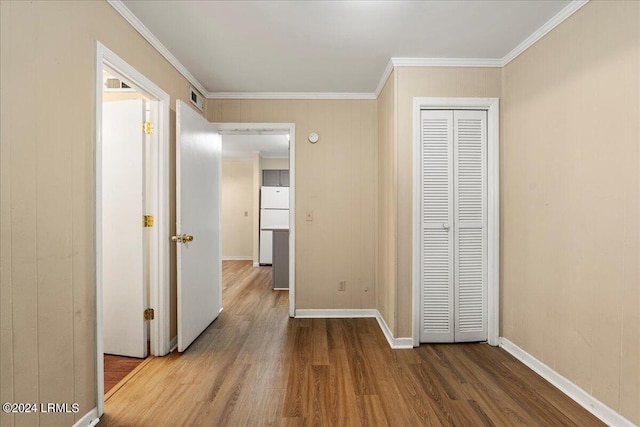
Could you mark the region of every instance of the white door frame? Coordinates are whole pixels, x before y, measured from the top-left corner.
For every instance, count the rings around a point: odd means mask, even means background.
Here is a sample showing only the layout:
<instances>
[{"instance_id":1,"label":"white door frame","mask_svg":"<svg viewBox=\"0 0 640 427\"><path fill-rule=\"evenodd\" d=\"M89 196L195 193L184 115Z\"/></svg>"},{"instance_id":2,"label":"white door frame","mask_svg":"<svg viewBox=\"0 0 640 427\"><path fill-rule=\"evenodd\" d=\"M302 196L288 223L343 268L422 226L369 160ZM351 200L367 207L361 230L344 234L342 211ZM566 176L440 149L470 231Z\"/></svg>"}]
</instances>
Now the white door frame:
<instances>
[{"instance_id":1,"label":"white door frame","mask_svg":"<svg viewBox=\"0 0 640 427\"><path fill-rule=\"evenodd\" d=\"M420 186L421 178L420 173L421 169L420 148L421 140L420 111L424 109L471 110L487 110L487 221L487 277L488 283L487 316L488 343L493 346L499 345L499 234L500 228L499 213L499 98L443 98L415 97L413 104L414 120L413 163L413 281L413 320L412 333L413 343L415 347L419 346L420 316L420 232L421 201Z\"/></svg>"},{"instance_id":2,"label":"white door frame","mask_svg":"<svg viewBox=\"0 0 640 427\"><path fill-rule=\"evenodd\" d=\"M223 135L228 134L254 134L261 131L265 131L269 133L281 132L289 134L289 166L290 170L289 205L289 227L290 231L289 238L289 313L290 317L295 317L295 123L213 123Z\"/></svg>"},{"instance_id":3,"label":"white door frame","mask_svg":"<svg viewBox=\"0 0 640 427\"><path fill-rule=\"evenodd\" d=\"M153 129L156 134L157 148L151 158L151 183L154 190L151 194L155 224L150 230L150 288L149 299L151 308L155 310L155 318L150 325L151 355L161 356L169 353L169 190L169 111L170 99L169 95L100 42L96 42L95 77L95 237L96 320L96 397L98 416L102 415L104 411L103 319L102 282L102 214L102 114L103 92L103 67L108 66L134 84L136 88L158 103L158 117Z\"/></svg>"}]
</instances>

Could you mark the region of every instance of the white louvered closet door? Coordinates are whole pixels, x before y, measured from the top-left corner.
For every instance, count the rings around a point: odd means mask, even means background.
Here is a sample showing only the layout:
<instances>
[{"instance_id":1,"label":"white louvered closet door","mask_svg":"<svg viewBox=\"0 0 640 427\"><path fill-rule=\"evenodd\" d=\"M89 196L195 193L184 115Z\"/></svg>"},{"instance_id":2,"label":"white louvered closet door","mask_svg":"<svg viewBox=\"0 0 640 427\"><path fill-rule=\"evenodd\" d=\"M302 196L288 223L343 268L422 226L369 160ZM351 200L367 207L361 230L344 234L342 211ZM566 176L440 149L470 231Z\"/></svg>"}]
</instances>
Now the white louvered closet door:
<instances>
[{"instance_id":1,"label":"white louvered closet door","mask_svg":"<svg viewBox=\"0 0 640 427\"><path fill-rule=\"evenodd\" d=\"M487 340L486 303L487 294L486 266L486 111L423 110L421 114L421 244L420 286L421 292L421 319L420 342L458 342L483 341Z\"/></svg>"},{"instance_id":2,"label":"white louvered closet door","mask_svg":"<svg viewBox=\"0 0 640 427\"><path fill-rule=\"evenodd\" d=\"M422 126L421 163L422 168L421 181L422 190L421 211L421 308L422 314L421 319L420 342L452 342L454 338L454 294L453 290L454 272L453 268L454 256L453 231L453 111L421 111Z\"/></svg>"},{"instance_id":3,"label":"white louvered closet door","mask_svg":"<svg viewBox=\"0 0 640 427\"><path fill-rule=\"evenodd\" d=\"M468 111L454 111L454 186L454 212L455 278L454 282L455 294L455 342L483 341L487 339L486 303L487 298L486 261L487 257L486 220L486 189L487 185L486 156L487 135L486 124L486 111Z\"/></svg>"}]
</instances>

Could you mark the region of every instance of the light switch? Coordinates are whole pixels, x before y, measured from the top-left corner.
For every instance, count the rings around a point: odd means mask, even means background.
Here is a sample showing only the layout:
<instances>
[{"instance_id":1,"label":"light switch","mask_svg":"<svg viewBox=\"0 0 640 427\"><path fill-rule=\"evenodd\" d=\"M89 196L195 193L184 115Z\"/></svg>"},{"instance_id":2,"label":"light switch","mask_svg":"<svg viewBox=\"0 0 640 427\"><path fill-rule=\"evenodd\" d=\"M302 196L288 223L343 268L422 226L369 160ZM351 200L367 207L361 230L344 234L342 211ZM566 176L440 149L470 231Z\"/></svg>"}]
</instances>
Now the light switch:
<instances>
[{"instance_id":1,"label":"light switch","mask_svg":"<svg viewBox=\"0 0 640 427\"><path fill-rule=\"evenodd\" d=\"M313 221L313 212L311 211L307 211L306 214L306 221Z\"/></svg>"}]
</instances>

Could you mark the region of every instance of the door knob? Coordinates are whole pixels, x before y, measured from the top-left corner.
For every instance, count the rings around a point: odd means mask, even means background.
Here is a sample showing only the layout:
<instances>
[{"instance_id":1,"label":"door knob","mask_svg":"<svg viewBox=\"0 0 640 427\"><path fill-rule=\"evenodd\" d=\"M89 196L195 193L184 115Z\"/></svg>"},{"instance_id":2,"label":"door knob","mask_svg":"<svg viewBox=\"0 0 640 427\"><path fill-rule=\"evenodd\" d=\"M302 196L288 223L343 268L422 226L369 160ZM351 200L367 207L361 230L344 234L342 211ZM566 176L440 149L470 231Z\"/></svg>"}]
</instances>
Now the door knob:
<instances>
[{"instance_id":1,"label":"door knob","mask_svg":"<svg viewBox=\"0 0 640 427\"><path fill-rule=\"evenodd\" d=\"M445 230L449 230L450 229L450 225L447 223L443 223L442 226Z\"/></svg>"},{"instance_id":2,"label":"door knob","mask_svg":"<svg viewBox=\"0 0 640 427\"><path fill-rule=\"evenodd\" d=\"M171 240L174 242L181 243L191 242L194 239L192 235L184 234L180 235L172 236Z\"/></svg>"}]
</instances>

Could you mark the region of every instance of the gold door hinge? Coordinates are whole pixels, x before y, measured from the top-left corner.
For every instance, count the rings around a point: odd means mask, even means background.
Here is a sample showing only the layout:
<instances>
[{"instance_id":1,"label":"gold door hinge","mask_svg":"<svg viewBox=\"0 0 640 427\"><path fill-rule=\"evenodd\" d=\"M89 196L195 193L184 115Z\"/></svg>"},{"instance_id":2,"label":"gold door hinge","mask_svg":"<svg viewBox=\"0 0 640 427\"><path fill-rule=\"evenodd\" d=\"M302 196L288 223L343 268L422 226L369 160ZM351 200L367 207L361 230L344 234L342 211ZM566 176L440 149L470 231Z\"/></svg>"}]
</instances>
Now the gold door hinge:
<instances>
[{"instance_id":1,"label":"gold door hinge","mask_svg":"<svg viewBox=\"0 0 640 427\"><path fill-rule=\"evenodd\" d=\"M144 318L145 321L152 320L154 320L154 309L152 308L147 308L149 309L145 309L143 314Z\"/></svg>"},{"instance_id":2,"label":"gold door hinge","mask_svg":"<svg viewBox=\"0 0 640 427\"><path fill-rule=\"evenodd\" d=\"M151 215L144 215L143 218L143 226L146 227L153 227L154 223L154 217Z\"/></svg>"},{"instance_id":3,"label":"gold door hinge","mask_svg":"<svg viewBox=\"0 0 640 427\"><path fill-rule=\"evenodd\" d=\"M145 134L152 134L154 129L154 127L152 123L150 122L144 122L143 125L143 130Z\"/></svg>"}]
</instances>

